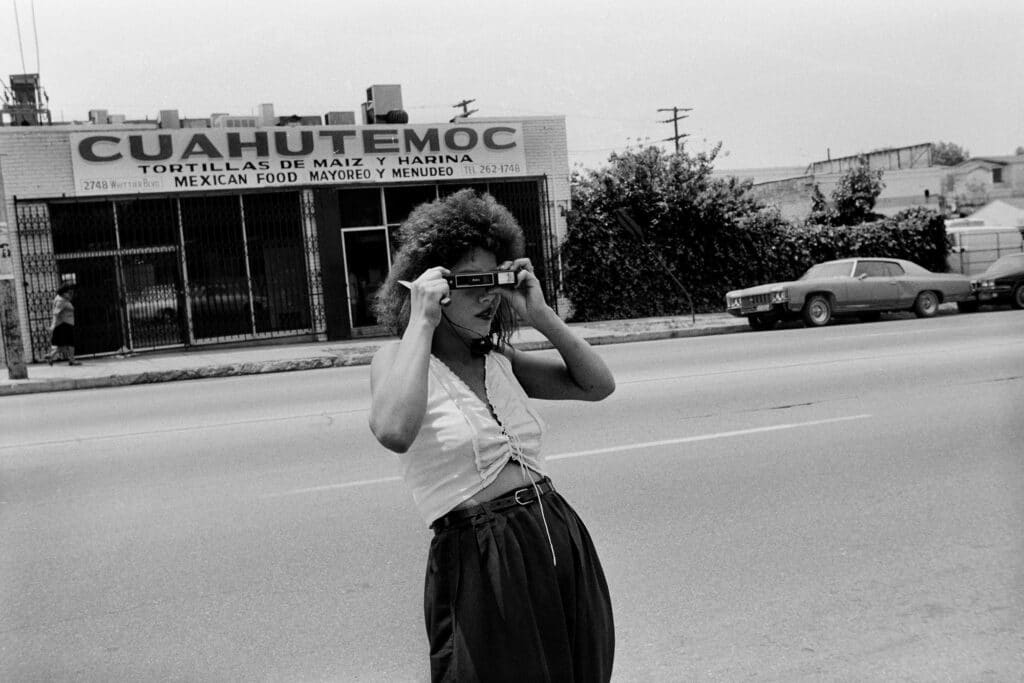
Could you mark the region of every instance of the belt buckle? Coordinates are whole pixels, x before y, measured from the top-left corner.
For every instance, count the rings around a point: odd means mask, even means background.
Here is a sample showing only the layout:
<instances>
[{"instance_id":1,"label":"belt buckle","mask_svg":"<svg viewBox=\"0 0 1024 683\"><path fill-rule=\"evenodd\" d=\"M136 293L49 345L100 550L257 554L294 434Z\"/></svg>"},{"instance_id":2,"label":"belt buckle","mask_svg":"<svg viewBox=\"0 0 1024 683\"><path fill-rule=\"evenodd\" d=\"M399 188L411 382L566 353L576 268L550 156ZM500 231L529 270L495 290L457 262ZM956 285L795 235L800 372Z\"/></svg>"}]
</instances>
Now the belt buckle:
<instances>
[{"instance_id":1,"label":"belt buckle","mask_svg":"<svg viewBox=\"0 0 1024 683\"><path fill-rule=\"evenodd\" d=\"M527 498L521 499L520 496L521 494L525 495L529 495L535 492L530 488L523 488L516 490L514 496L514 500L518 505L523 506L527 505L537 499L535 495L534 498Z\"/></svg>"}]
</instances>

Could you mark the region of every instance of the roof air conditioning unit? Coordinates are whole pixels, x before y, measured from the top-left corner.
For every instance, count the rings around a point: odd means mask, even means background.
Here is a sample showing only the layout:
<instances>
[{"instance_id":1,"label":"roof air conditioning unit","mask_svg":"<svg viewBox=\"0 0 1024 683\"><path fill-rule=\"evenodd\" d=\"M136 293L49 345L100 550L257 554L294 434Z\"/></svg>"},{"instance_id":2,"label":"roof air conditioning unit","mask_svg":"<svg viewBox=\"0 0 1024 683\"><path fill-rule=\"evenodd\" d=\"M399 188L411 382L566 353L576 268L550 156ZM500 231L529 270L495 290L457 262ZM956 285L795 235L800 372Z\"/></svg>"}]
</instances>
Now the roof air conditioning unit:
<instances>
[{"instance_id":1,"label":"roof air conditioning unit","mask_svg":"<svg viewBox=\"0 0 1024 683\"><path fill-rule=\"evenodd\" d=\"M367 90L367 100L363 105L364 122L368 124L381 123L408 123L408 116L403 110L401 91L401 86L396 84L389 85L372 85ZM405 121L399 120L404 115Z\"/></svg>"},{"instance_id":2,"label":"roof air conditioning unit","mask_svg":"<svg viewBox=\"0 0 1024 683\"><path fill-rule=\"evenodd\" d=\"M355 112L351 111L332 111L325 114L326 125L355 125Z\"/></svg>"}]
</instances>

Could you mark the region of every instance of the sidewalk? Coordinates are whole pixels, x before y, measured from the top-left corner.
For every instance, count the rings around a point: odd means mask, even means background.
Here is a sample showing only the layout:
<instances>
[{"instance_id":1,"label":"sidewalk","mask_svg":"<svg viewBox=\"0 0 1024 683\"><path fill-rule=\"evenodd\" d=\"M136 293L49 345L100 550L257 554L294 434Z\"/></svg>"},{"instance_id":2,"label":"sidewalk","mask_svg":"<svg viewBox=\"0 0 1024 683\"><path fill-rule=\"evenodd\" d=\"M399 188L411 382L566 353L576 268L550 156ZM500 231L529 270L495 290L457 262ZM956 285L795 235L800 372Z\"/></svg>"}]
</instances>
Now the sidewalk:
<instances>
[{"instance_id":1,"label":"sidewalk","mask_svg":"<svg viewBox=\"0 0 1024 683\"><path fill-rule=\"evenodd\" d=\"M198 347L168 351L145 352L128 356L108 356L84 359L81 366L29 364L27 380L10 380L5 366L0 368L0 396L197 379L338 367L368 364L379 346L393 338L373 338L328 342L312 342L228 348ZM572 324L574 331L594 345L732 333L749 329L745 320L725 313L699 314L694 320L689 316L638 319ZM551 348L550 343L532 328L523 328L512 342L520 350L535 350Z\"/></svg>"}]
</instances>

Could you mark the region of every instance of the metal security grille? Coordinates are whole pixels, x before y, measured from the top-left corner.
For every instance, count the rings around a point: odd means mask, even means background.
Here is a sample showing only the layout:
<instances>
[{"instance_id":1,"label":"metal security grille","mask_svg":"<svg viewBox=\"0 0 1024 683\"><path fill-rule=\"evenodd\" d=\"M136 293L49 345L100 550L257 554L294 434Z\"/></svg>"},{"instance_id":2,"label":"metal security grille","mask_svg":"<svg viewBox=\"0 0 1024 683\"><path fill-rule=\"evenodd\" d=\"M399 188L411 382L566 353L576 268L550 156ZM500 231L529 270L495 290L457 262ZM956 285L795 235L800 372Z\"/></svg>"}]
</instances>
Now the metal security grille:
<instances>
[{"instance_id":1,"label":"metal security grille","mask_svg":"<svg viewBox=\"0 0 1024 683\"><path fill-rule=\"evenodd\" d=\"M524 232L526 254L533 264L536 275L542 284L546 300L553 309L557 310L558 293L560 286L560 277L555 240L552 227L551 204L548 198L547 180L542 178L537 180L494 182L488 184L488 191L514 215Z\"/></svg>"},{"instance_id":2,"label":"metal security grille","mask_svg":"<svg viewBox=\"0 0 1024 683\"><path fill-rule=\"evenodd\" d=\"M50 345L51 306L60 281L54 256L48 209L45 204L16 204L15 213L21 253L22 273L27 301L31 349L28 354L35 360L41 358L48 352Z\"/></svg>"},{"instance_id":3,"label":"metal security grille","mask_svg":"<svg viewBox=\"0 0 1024 683\"><path fill-rule=\"evenodd\" d=\"M76 351L83 355L303 334L323 329L323 303L319 285L318 254L310 198L293 191L238 195L145 198L120 200L16 203L16 212L23 259L34 359L40 359L49 348L50 311L55 290L63 280L76 284Z\"/></svg>"}]
</instances>

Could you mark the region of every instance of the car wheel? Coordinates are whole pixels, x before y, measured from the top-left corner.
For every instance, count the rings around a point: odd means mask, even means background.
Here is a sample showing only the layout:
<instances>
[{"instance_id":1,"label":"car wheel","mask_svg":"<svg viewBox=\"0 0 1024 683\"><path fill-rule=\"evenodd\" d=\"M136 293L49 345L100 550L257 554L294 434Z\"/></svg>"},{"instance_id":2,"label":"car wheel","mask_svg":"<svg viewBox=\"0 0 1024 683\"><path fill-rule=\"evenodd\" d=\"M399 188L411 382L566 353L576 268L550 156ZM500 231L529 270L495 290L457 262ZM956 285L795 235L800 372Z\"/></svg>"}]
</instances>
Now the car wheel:
<instances>
[{"instance_id":1,"label":"car wheel","mask_svg":"<svg viewBox=\"0 0 1024 683\"><path fill-rule=\"evenodd\" d=\"M1024 282L1017 284L1013 290L1011 298L1011 305L1017 309L1024 309Z\"/></svg>"},{"instance_id":2,"label":"car wheel","mask_svg":"<svg viewBox=\"0 0 1024 683\"><path fill-rule=\"evenodd\" d=\"M748 325L754 330L761 331L774 329L779 322L779 318L776 315L768 314L763 315L756 314L748 316Z\"/></svg>"},{"instance_id":3,"label":"car wheel","mask_svg":"<svg viewBox=\"0 0 1024 683\"><path fill-rule=\"evenodd\" d=\"M828 297L821 295L813 295L806 301L802 311L802 318L805 325L809 327L820 327L828 324L832 316L832 308Z\"/></svg>"},{"instance_id":4,"label":"car wheel","mask_svg":"<svg viewBox=\"0 0 1024 683\"><path fill-rule=\"evenodd\" d=\"M935 316L939 307L939 300L937 295L932 291L922 291L917 297L914 303L913 310L916 316L920 318L927 318Z\"/></svg>"},{"instance_id":5,"label":"car wheel","mask_svg":"<svg viewBox=\"0 0 1024 683\"><path fill-rule=\"evenodd\" d=\"M872 311L870 312L861 313L858 317L861 321L867 323L880 321L881 317L881 311Z\"/></svg>"},{"instance_id":6,"label":"car wheel","mask_svg":"<svg viewBox=\"0 0 1024 683\"><path fill-rule=\"evenodd\" d=\"M957 303L957 307L959 312L964 313L973 313L978 311L980 307L979 301L962 301Z\"/></svg>"}]
</instances>

